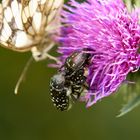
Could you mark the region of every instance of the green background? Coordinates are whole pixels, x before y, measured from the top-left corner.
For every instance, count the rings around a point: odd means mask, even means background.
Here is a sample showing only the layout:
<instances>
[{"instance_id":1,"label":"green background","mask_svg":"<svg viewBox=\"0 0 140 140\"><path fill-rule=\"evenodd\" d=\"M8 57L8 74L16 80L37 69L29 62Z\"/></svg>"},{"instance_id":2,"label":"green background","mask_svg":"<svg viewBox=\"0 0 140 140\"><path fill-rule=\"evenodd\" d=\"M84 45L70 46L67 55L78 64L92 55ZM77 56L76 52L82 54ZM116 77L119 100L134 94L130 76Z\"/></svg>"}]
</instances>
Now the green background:
<instances>
[{"instance_id":1,"label":"green background","mask_svg":"<svg viewBox=\"0 0 140 140\"><path fill-rule=\"evenodd\" d=\"M121 94L116 93L116 95L106 98L89 108L85 108L85 103L76 103L70 111L66 112L59 112L54 108L50 99L49 86L49 79L56 71L55 69L47 67L48 63L52 63L48 60L40 62L32 63L29 69L24 84L23 82L20 89L18 95L14 95L14 88L16 83L25 64L31 55L31 53L17 53L6 49L0 48L0 109L0 140L70 140L74 139L79 140L118 140L136 140L140 138L140 108L136 108L135 110L120 118L116 118L122 105L123 101Z\"/></svg>"}]
</instances>

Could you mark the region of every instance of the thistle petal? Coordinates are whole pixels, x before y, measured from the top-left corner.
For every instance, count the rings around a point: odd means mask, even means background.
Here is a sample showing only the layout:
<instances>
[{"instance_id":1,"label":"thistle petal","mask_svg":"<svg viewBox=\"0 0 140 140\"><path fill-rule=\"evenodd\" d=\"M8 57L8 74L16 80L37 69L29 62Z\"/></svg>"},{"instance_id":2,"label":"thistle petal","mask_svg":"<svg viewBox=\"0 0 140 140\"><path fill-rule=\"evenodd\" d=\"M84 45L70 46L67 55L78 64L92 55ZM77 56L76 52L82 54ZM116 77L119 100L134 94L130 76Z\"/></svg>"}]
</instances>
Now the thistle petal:
<instances>
[{"instance_id":1,"label":"thistle petal","mask_svg":"<svg viewBox=\"0 0 140 140\"><path fill-rule=\"evenodd\" d=\"M122 0L89 0L81 4L72 0L71 0L70 5L65 7L67 10L63 12L63 17L62 21L68 25L62 28L62 33L59 39L60 45L58 52L62 54L60 60L64 63L66 58L73 52L76 51L90 50L92 57L89 66L89 74L87 77L87 82L89 86L89 90L82 99L87 102L87 107L92 105L102 98L110 95L116 91L126 79L128 74L129 73L139 69L140 63L140 55L138 52L140 41L140 29L138 13L138 9L130 13L128 11Z\"/></svg>"}]
</instances>

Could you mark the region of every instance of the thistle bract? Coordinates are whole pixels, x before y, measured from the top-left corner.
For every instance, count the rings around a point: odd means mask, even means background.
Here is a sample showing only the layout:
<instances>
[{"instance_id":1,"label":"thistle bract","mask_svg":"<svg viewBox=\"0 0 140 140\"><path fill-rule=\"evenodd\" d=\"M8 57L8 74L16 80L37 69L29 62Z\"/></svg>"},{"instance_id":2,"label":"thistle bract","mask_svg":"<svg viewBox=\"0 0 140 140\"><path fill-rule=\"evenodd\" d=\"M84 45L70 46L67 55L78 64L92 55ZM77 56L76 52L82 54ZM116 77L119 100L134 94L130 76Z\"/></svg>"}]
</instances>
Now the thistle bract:
<instances>
[{"instance_id":1,"label":"thistle bract","mask_svg":"<svg viewBox=\"0 0 140 140\"><path fill-rule=\"evenodd\" d=\"M58 51L62 54L60 60L64 63L66 58L72 53L76 51L86 51L91 53L91 59L88 67L89 73L87 77L87 81L89 88L87 92L82 98L82 100L86 101L88 107L95 103L102 98L108 96L116 91L125 80L126 82L126 77L129 72L133 72L139 68L140 62L140 57L138 52L140 40L140 28L139 23L138 14L135 10L131 13L128 12L126 7L121 0L89 0L86 2L80 4L72 0L69 6L65 6L66 10L63 11L63 16L62 21L68 25L62 28L62 32L61 36L59 40L61 44Z\"/></svg>"}]
</instances>

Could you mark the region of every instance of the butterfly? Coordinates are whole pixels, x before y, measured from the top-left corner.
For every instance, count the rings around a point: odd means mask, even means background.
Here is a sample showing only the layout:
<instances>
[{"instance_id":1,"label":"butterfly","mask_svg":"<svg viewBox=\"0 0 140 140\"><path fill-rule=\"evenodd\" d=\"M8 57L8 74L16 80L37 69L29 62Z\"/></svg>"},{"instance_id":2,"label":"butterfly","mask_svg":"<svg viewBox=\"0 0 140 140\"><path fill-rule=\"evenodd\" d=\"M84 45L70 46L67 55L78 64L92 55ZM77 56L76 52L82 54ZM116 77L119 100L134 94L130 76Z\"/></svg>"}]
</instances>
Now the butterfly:
<instances>
[{"instance_id":1,"label":"butterfly","mask_svg":"<svg viewBox=\"0 0 140 140\"><path fill-rule=\"evenodd\" d=\"M22 52L31 51L32 53L33 58L37 61L43 60L44 59L48 57L49 58L56 60L53 56L49 55L48 53L53 47L55 43L54 38L55 35L59 34L59 28L57 28L61 26L60 17L60 13L62 9L64 1L65 0L2 0L2 1L0 5L0 45L5 48L13 50L18 52Z\"/></svg>"},{"instance_id":2,"label":"butterfly","mask_svg":"<svg viewBox=\"0 0 140 140\"><path fill-rule=\"evenodd\" d=\"M57 30L53 28L59 27L61 25L60 20L60 12L62 8L64 0L2 0L2 2L0 5L0 42L1 46L2 46L9 49L20 52L32 51L33 56L36 61L38 61L44 59L49 56L47 54L50 49L54 46L54 41L52 37L53 35L57 33Z\"/></svg>"}]
</instances>

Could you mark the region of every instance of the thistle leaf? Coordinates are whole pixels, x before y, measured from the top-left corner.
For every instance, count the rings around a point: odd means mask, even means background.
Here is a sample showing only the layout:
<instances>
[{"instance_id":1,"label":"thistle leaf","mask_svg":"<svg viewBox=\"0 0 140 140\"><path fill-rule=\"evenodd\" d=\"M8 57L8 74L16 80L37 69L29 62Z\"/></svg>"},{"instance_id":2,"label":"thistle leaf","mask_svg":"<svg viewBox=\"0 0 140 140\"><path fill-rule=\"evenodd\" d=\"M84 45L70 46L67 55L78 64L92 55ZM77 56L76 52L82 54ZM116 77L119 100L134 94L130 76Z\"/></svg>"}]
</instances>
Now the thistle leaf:
<instances>
[{"instance_id":1,"label":"thistle leaf","mask_svg":"<svg viewBox=\"0 0 140 140\"><path fill-rule=\"evenodd\" d=\"M140 95L137 95L135 96L127 102L127 105L126 103L120 111L120 114L116 116L118 117L122 117L123 116L134 109L136 107L139 105L140 105Z\"/></svg>"}]
</instances>

